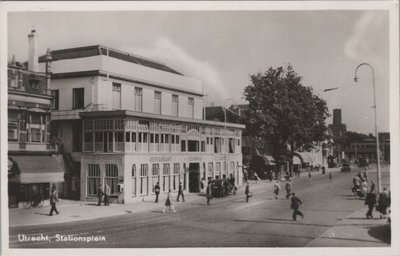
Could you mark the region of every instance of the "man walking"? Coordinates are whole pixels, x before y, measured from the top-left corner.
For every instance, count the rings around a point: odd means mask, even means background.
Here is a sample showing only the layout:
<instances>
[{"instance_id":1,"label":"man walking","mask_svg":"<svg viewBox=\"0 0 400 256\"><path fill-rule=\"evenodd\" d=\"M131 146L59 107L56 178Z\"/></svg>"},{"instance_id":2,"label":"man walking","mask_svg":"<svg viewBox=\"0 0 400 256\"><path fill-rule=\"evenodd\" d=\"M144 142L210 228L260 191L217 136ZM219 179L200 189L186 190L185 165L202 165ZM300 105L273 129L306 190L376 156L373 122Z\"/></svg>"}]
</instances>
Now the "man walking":
<instances>
[{"instance_id":1,"label":"man walking","mask_svg":"<svg viewBox=\"0 0 400 256\"><path fill-rule=\"evenodd\" d=\"M180 182L178 191L177 202L179 202L179 198L181 194L182 196L182 201L185 202L184 198L183 189L182 182Z\"/></svg>"},{"instance_id":2,"label":"man walking","mask_svg":"<svg viewBox=\"0 0 400 256\"><path fill-rule=\"evenodd\" d=\"M110 191L111 193L110 188L108 184L105 184L104 193L104 206L109 206L109 201Z\"/></svg>"},{"instance_id":3,"label":"man walking","mask_svg":"<svg viewBox=\"0 0 400 256\"><path fill-rule=\"evenodd\" d=\"M54 188L53 188L51 193L50 195L50 199L51 209L49 215L49 216L53 216L53 211L55 211L58 216L59 212L56 207L56 203L60 200L58 200L57 190Z\"/></svg>"},{"instance_id":4,"label":"man walking","mask_svg":"<svg viewBox=\"0 0 400 256\"><path fill-rule=\"evenodd\" d=\"M156 196L155 203L158 203L158 201L160 190L159 182L157 182L157 184L155 186L155 192Z\"/></svg>"},{"instance_id":5,"label":"man walking","mask_svg":"<svg viewBox=\"0 0 400 256\"><path fill-rule=\"evenodd\" d=\"M102 188L101 189L102 185L100 184L97 190L97 194L98 200L97 206L101 206L102 201L103 197L103 193L104 195Z\"/></svg>"},{"instance_id":6,"label":"man walking","mask_svg":"<svg viewBox=\"0 0 400 256\"><path fill-rule=\"evenodd\" d=\"M247 184L245 188L246 199L246 203L248 203L249 199L249 198L251 195L249 188L249 182L247 182Z\"/></svg>"},{"instance_id":7,"label":"man walking","mask_svg":"<svg viewBox=\"0 0 400 256\"><path fill-rule=\"evenodd\" d=\"M208 184L206 189L207 205L210 205L210 201L212 198L212 191L211 186L212 185Z\"/></svg>"},{"instance_id":8,"label":"man walking","mask_svg":"<svg viewBox=\"0 0 400 256\"><path fill-rule=\"evenodd\" d=\"M278 196L280 189L279 181L277 179L274 185L274 189L275 199L278 199Z\"/></svg>"},{"instance_id":9,"label":"man walking","mask_svg":"<svg viewBox=\"0 0 400 256\"><path fill-rule=\"evenodd\" d=\"M287 193L286 197L288 200L291 194L291 181L289 178L288 181L286 183L285 188Z\"/></svg>"},{"instance_id":10,"label":"man walking","mask_svg":"<svg viewBox=\"0 0 400 256\"><path fill-rule=\"evenodd\" d=\"M366 194L365 205L369 206L368 207L368 210L366 214L366 218L373 218L372 213L374 208L376 204L376 196L374 192L375 191L370 190L370 192Z\"/></svg>"},{"instance_id":11,"label":"man walking","mask_svg":"<svg viewBox=\"0 0 400 256\"><path fill-rule=\"evenodd\" d=\"M297 197L296 198L295 193L292 193L291 204L291 209L293 209L293 212L292 217L295 222L296 220L297 215L300 215L303 219L304 217L303 213L298 210L300 205L301 204L302 204L301 200Z\"/></svg>"},{"instance_id":12,"label":"man walking","mask_svg":"<svg viewBox=\"0 0 400 256\"><path fill-rule=\"evenodd\" d=\"M329 179L331 183L332 181L332 172L329 172Z\"/></svg>"}]
</instances>

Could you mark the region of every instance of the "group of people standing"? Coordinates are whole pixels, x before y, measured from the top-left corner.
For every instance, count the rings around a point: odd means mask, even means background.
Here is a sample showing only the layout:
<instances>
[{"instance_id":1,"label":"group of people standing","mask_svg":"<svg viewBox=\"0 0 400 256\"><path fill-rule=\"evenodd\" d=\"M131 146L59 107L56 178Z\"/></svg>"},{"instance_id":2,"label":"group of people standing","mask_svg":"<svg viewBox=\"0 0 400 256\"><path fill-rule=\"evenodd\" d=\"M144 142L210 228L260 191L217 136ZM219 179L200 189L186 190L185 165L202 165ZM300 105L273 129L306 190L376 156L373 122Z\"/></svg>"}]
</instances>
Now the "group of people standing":
<instances>
[{"instance_id":1,"label":"group of people standing","mask_svg":"<svg viewBox=\"0 0 400 256\"><path fill-rule=\"evenodd\" d=\"M380 218L386 218L388 213L387 214L387 209L391 204L390 191L388 191L386 187L385 187L382 192L377 195L375 191L371 189L366 195L365 200L365 205L369 206L368 207L368 210L366 214L366 218L373 218L372 211L373 213L374 207L380 214Z\"/></svg>"},{"instance_id":2,"label":"group of people standing","mask_svg":"<svg viewBox=\"0 0 400 256\"><path fill-rule=\"evenodd\" d=\"M101 206L101 203L104 202L104 206L109 206L109 199L111 192L110 186L107 184L106 183L103 189L101 183L100 186L98 188L97 193L98 201L97 206Z\"/></svg>"}]
</instances>

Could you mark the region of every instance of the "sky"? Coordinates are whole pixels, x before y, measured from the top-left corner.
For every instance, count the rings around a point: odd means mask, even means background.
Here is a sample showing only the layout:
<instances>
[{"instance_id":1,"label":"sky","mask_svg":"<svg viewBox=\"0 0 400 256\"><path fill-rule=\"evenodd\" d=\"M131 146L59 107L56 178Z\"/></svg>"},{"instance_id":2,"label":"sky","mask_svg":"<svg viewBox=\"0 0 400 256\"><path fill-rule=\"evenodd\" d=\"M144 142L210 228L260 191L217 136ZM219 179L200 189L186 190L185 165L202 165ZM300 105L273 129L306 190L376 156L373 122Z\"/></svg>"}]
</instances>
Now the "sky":
<instances>
[{"instance_id":1,"label":"sky","mask_svg":"<svg viewBox=\"0 0 400 256\"><path fill-rule=\"evenodd\" d=\"M162 62L187 76L201 80L206 94L205 105L244 104L243 89L250 84L249 76L268 69L291 64L296 72L303 78L302 84L313 88L314 93L326 100L331 115L334 108L342 108L342 120L347 126L347 130L365 133L374 133L373 96L371 71L365 65L358 71L359 83L353 81L355 69L359 63L368 62L374 67L377 92L378 130L382 132L389 132L389 11L330 10L314 11L143 11L105 12L22 12L8 13L8 60L14 55L17 61L26 61L28 54L28 43L27 36L32 28L36 29L38 37L40 55L44 54L47 48L53 50L99 44ZM335 87L340 88L326 93L322 90ZM331 123L333 118L328 118L327 123Z\"/></svg>"}]
</instances>

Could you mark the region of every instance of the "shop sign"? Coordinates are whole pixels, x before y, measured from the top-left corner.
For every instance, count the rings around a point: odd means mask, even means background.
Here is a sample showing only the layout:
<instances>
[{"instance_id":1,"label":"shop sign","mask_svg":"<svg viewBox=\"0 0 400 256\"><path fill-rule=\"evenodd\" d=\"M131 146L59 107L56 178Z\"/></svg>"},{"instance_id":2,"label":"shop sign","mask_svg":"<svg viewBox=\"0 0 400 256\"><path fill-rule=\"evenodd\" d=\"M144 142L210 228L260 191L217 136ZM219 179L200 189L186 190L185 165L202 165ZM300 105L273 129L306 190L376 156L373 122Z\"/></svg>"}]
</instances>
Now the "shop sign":
<instances>
[{"instance_id":1,"label":"shop sign","mask_svg":"<svg viewBox=\"0 0 400 256\"><path fill-rule=\"evenodd\" d=\"M150 160L148 161L153 162L169 162L173 159L172 158L171 156L156 156L154 157L150 157Z\"/></svg>"},{"instance_id":2,"label":"shop sign","mask_svg":"<svg viewBox=\"0 0 400 256\"><path fill-rule=\"evenodd\" d=\"M190 162L193 161L200 161L203 159L199 156L190 156L186 158L186 161Z\"/></svg>"}]
</instances>

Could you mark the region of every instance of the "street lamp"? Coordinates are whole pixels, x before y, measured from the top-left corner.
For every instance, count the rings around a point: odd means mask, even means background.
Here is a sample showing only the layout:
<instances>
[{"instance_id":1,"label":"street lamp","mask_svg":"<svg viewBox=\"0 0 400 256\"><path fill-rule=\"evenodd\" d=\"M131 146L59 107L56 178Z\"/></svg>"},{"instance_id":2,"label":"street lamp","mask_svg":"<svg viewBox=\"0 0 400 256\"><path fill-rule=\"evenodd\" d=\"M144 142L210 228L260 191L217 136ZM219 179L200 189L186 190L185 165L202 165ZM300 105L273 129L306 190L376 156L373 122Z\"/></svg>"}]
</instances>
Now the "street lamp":
<instances>
[{"instance_id":1,"label":"street lamp","mask_svg":"<svg viewBox=\"0 0 400 256\"><path fill-rule=\"evenodd\" d=\"M357 72L360 67L365 65L366 66L370 67L372 74L373 97L374 103L373 107L374 109L374 123L376 142L377 164L377 181L378 193L382 192L381 191L381 177L380 162L379 145L379 141L377 127L377 120L376 101L376 92L375 81L374 68L368 63L361 63L356 67L354 81L358 82Z\"/></svg>"}]
</instances>

